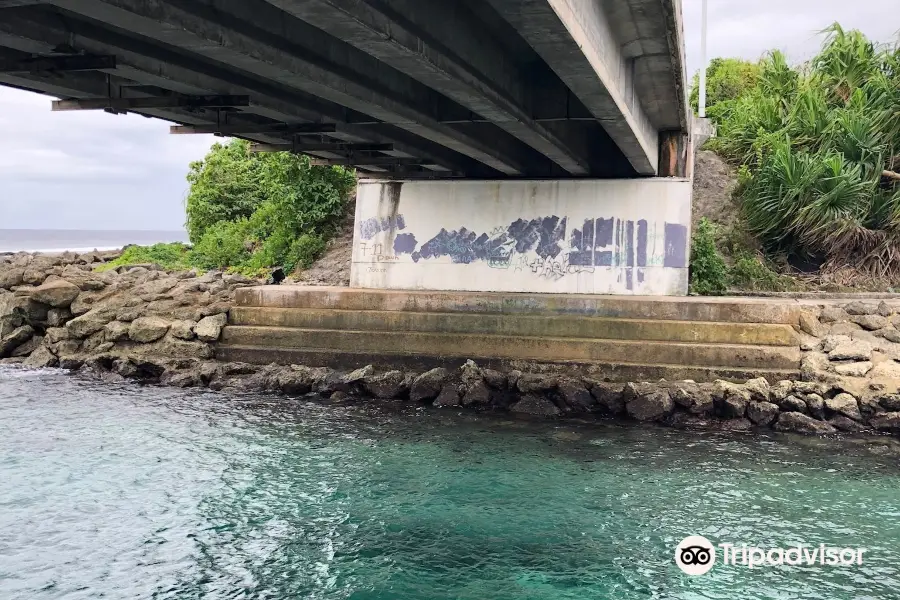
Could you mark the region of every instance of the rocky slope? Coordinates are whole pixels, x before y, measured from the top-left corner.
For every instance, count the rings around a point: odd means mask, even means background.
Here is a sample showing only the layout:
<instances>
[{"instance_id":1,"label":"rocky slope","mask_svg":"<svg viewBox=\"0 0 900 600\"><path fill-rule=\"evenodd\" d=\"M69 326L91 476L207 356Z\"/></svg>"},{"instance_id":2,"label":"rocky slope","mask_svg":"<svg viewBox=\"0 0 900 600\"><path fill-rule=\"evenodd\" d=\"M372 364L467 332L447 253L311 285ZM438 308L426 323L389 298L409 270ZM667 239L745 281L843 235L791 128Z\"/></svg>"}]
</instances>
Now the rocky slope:
<instances>
[{"instance_id":1,"label":"rocky slope","mask_svg":"<svg viewBox=\"0 0 900 600\"><path fill-rule=\"evenodd\" d=\"M91 356L103 354L162 357L170 359L209 359L214 354L210 344L216 341L225 322L237 287L259 283L242 276L210 272L200 276L195 271L168 273L152 265L136 266L98 273L93 269L112 257L109 253L38 255L20 254L0 256L0 359L33 367L78 365Z\"/></svg>"},{"instance_id":2,"label":"rocky slope","mask_svg":"<svg viewBox=\"0 0 900 600\"><path fill-rule=\"evenodd\" d=\"M347 373L313 365L253 365L215 361L215 347L238 287L259 283L243 277L219 273L167 272L148 264L99 273L93 269L111 256L102 254L46 256L19 254L0 257L0 362L35 367L60 367L109 381L132 379L144 384L206 387L233 393L262 392L335 401L398 401L545 417L574 416L620 419L679 427L733 430L765 428L811 434L846 432L900 433L900 318L896 303L855 302L825 307L811 306L801 315L798 342L804 350L800 381L769 382L762 377L745 383L644 382L616 383L584 378L485 369L470 360L458 370L433 369L424 373L396 371L379 372L369 366Z\"/></svg>"}]
</instances>

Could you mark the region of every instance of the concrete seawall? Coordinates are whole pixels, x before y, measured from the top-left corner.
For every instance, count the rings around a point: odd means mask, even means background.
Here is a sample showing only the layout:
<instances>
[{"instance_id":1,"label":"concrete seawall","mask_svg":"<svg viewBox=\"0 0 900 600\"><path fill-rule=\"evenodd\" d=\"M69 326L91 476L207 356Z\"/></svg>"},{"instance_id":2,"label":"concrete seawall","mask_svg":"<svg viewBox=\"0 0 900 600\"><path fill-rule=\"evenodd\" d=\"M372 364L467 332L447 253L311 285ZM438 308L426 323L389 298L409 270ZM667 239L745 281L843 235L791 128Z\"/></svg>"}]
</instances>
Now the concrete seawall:
<instances>
[{"instance_id":1,"label":"concrete seawall","mask_svg":"<svg viewBox=\"0 0 900 600\"><path fill-rule=\"evenodd\" d=\"M773 381L795 377L800 370L800 352L795 331L801 310L798 304L755 300L615 297L609 296L397 291L272 286L246 288L239 291L218 351L223 358L265 364L270 362L325 365L349 370L370 364L385 368L457 367L469 358L496 368L577 374L608 380L635 381L664 378L709 381L717 379L747 380L761 375Z\"/></svg>"}]
</instances>

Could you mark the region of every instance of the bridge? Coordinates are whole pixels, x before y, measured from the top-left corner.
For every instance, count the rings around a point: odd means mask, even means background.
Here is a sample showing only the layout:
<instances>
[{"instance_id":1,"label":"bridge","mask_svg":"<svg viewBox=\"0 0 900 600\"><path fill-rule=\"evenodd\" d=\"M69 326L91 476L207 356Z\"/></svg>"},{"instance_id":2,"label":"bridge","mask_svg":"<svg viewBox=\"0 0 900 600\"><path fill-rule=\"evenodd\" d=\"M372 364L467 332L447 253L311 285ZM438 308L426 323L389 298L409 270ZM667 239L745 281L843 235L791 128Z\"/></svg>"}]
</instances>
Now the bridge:
<instances>
[{"instance_id":1,"label":"bridge","mask_svg":"<svg viewBox=\"0 0 900 600\"><path fill-rule=\"evenodd\" d=\"M257 141L259 150L288 150L310 154L319 163L355 166L362 171L388 178L562 179L573 178L624 178L676 174L683 165L683 136L688 132L680 0L0 0L0 83L57 97L54 110L105 110L112 113L129 112L171 121L173 134L214 133Z\"/></svg>"}]
</instances>

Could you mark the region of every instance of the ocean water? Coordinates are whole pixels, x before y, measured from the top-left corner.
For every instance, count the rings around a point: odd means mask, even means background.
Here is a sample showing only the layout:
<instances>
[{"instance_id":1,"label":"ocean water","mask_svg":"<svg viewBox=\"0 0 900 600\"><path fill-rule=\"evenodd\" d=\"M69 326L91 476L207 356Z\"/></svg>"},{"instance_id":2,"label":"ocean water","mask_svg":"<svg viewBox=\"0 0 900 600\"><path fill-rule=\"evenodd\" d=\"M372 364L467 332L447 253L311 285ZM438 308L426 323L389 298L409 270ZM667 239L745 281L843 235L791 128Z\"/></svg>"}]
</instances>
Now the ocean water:
<instances>
[{"instance_id":1,"label":"ocean water","mask_svg":"<svg viewBox=\"0 0 900 600\"><path fill-rule=\"evenodd\" d=\"M46 230L24 229L0 229L0 253L26 251L61 252L65 251L86 252L94 250L106 250L120 248L128 244L149 245L161 242L188 242L186 231L114 230Z\"/></svg>"},{"instance_id":2,"label":"ocean water","mask_svg":"<svg viewBox=\"0 0 900 600\"><path fill-rule=\"evenodd\" d=\"M330 405L297 400L97 383L51 371L23 371L0 367L0 599L160 598L185 599L251 598L386 599L877 599L900 598L900 474L896 442L810 439L764 434L695 433L591 423L533 422L392 404ZM678 570L673 559L676 543L691 533L714 541L776 547L800 543L867 548L864 564L845 567L804 566L755 569L717 564L708 574L692 578Z\"/></svg>"}]
</instances>

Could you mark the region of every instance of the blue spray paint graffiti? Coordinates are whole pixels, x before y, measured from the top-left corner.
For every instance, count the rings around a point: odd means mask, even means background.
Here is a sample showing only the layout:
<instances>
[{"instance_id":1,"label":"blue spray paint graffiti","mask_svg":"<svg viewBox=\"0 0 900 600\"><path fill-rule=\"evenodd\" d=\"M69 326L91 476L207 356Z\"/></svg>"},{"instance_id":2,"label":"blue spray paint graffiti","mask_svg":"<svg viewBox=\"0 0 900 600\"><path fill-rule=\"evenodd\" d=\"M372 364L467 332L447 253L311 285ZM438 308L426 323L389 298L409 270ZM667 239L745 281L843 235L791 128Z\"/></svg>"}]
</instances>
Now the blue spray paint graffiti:
<instances>
[{"instance_id":1,"label":"blue spray paint graffiti","mask_svg":"<svg viewBox=\"0 0 900 600\"><path fill-rule=\"evenodd\" d=\"M365 240L371 239L379 233L397 230L402 230L406 228L404 217L401 213L400 215L392 216L381 218L372 217L364 220L359 224L360 233L360 237Z\"/></svg>"},{"instance_id":2,"label":"blue spray paint graffiti","mask_svg":"<svg viewBox=\"0 0 900 600\"><path fill-rule=\"evenodd\" d=\"M412 259L416 261L447 256L455 263L468 264L477 260L485 261L493 268L509 268L515 255L533 254L538 256L526 263L535 272L570 273L581 272L590 267L642 267L660 266L678 268L687 268L687 226L665 222L661 241L657 236L657 227L646 220L631 221L614 218L593 218L584 220L582 228L573 228L566 244L567 217L550 216L528 220L519 218L506 227L497 227L489 233L479 234L464 227L457 230L448 231L442 228L438 234L422 244L418 250L408 250L410 241L406 239L401 243L402 253L411 252ZM644 282L644 272L641 268L637 275L638 282ZM633 284L633 275L626 276L629 290ZM395 252L401 253L395 241ZM651 244L657 252L651 254Z\"/></svg>"}]
</instances>

